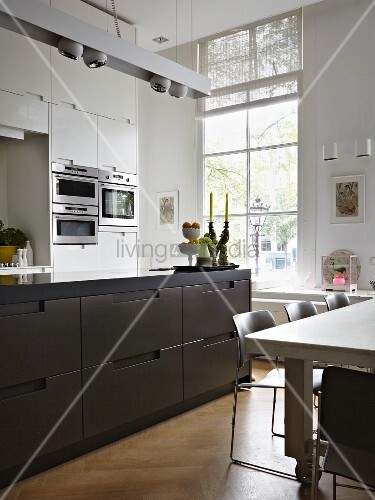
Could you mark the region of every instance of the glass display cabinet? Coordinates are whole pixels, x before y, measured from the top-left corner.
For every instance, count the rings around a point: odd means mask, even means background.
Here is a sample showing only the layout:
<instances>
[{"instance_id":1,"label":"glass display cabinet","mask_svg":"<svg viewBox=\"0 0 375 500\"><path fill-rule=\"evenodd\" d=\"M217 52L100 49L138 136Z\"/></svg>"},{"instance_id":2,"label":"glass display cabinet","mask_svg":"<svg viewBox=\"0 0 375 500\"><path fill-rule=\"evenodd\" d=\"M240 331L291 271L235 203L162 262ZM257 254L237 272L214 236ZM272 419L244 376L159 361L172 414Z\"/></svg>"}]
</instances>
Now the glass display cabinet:
<instances>
[{"instance_id":1,"label":"glass display cabinet","mask_svg":"<svg viewBox=\"0 0 375 500\"><path fill-rule=\"evenodd\" d=\"M353 292L357 291L357 286L360 268L357 255L354 255L347 251L339 251L322 257L322 282L321 289L328 291L338 291Z\"/></svg>"}]
</instances>

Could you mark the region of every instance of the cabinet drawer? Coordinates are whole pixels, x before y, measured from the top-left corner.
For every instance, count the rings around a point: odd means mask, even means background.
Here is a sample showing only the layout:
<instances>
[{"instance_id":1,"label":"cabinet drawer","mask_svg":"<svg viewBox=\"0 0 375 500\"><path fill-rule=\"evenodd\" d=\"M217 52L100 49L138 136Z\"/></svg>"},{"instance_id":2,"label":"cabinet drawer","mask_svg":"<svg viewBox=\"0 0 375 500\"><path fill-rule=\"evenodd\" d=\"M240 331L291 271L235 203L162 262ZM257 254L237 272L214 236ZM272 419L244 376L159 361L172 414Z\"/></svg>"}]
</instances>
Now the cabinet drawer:
<instances>
[{"instance_id":1,"label":"cabinet drawer","mask_svg":"<svg viewBox=\"0 0 375 500\"><path fill-rule=\"evenodd\" d=\"M142 417L181 401L183 397L182 388L182 346L174 348L151 352L130 358L126 358L115 363L111 363L83 370L83 383L93 380L83 395L84 423L84 437L86 438Z\"/></svg>"},{"instance_id":2,"label":"cabinet drawer","mask_svg":"<svg viewBox=\"0 0 375 500\"><path fill-rule=\"evenodd\" d=\"M27 461L37 451L38 456L43 455L78 441L82 439L82 406L81 397L57 427L53 428L81 390L81 372L73 372L68 374L35 381L17 386L8 387L0 390L0 440L1 444L0 463L0 470L4 470ZM39 451L38 448L52 429L51 437Z\"/></svg>"},{"instance_id":3,"label":"cabinet drawer","mask_svg":"<svg viewBox=\"0 0 375 500\"><path fill-rule=\"evenodd\" d=\"M235 380L236 369L237 343L233 333L230 333L216 336L206 339L190 343L183 346L184 378L184 399L188 399L199 394L218 388L230 382Z\"/></svg>"},{"instance_id":4,"label":"cabinet drawer","mask_svg":"<svg viewBox=\"0 0 375 500\"><path fill-rule=\"evenodd\" d=\"M79 369L81 364L80 317L80 303L79 298L41 301L17 304L0 305L0 388L68 372Z\"/></svg>"},{"instance_id":5,"label":"cabinet drawer","mask_svg":"<svg viewBox=\"0 0 375 500\"><path fill-rule=\"evenodd\" d=\"M250 302L249 281L245 280L243 281L231 281L187 287L183 288L184 313L183 322L183 340L185 343L219 334L226 333L234 330L233 315L238 313L245 312L250 310Z\"/></svg>"},{"instance_id":6,"label":"cabinet drawer","mask_svg":"<svg viewBox=\"0 0 375 500\"><path fill-rule=\"evenodd\" d=\"M87 367L152 351L181 344L182 340L182 295L181 288L138 291L82 298L82 348L83 366Z\"/></svg>"}]
</instances>

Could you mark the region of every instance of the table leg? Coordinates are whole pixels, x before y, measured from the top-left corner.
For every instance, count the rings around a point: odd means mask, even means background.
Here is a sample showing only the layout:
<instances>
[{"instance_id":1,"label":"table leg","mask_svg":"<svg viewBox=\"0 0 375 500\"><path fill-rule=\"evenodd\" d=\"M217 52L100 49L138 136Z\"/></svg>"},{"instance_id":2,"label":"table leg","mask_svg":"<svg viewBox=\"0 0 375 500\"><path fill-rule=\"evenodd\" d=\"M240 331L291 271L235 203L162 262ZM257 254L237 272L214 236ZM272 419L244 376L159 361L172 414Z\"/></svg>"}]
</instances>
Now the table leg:
<instances>
[{"instance_id":1,"label":"table leg","mask_svg":"<svg viewBox=\"0 0 375 500\"><path fill-rule=\"evenodd\" d=\"M312 462L311 445L313 425L312 406L312 376L313 362L305 360L286 358L285 363L286 388L285 391L285 455L295 458L297 461L298 475L301 482L311 482L311 476L312 472L311 467Z\"/></svg>"}]
</instances>

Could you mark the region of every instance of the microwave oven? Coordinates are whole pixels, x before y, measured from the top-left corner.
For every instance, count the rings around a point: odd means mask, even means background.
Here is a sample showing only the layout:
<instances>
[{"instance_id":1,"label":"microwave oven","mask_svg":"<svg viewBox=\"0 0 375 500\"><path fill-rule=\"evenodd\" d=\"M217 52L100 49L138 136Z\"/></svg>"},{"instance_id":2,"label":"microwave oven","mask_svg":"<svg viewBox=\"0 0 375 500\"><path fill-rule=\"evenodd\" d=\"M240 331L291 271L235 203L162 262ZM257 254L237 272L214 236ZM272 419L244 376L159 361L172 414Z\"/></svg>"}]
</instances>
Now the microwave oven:
<instances>
[{"instance_id":1,"label":"microwave oven","mask_svg":"<svg viewBox=\"0 0 375 500\"><path fill-rule=\"evenodd\" d=\"M72 205L54 204L52 206L53 212L52 216L53 234L53 244L65 244L69 245L76 244L98 244L98 207Z\"/></svg>"},{"instance_id":2,"label":"microwave oven","mask_svg":"<svg viewBox=\"0 0 375 500\"><path fill-rule=\"evenodd\" d=\"M52 202L56 203L97 206L98 204L98 169L94 168L73 166L56 163L52 163L52 178L53 182L52 186Z\"/></svg>"}]
</instances>

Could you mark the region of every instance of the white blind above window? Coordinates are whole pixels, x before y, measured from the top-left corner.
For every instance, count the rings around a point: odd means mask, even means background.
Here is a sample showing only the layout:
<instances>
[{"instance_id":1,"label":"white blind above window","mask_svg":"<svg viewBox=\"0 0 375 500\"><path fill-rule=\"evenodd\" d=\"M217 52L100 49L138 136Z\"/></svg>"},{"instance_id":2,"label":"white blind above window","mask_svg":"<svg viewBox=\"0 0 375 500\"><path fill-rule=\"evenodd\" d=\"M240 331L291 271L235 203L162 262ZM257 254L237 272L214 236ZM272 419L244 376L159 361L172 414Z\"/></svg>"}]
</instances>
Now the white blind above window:
<instances>
[{"instance_id":1,"label":"white blind above window","mask_svg":"<svg viewBox=\"0 0 375 500\"><path fill-rule=\"evenodd\" d=\"M295 98L298 94L298 86L302 64L302 15L300 10L270 18L205 40L199 43L199 71L211 79L211 96L198 100L198 114L204 116L241 107L245 108L262 104L269 99L277 100L282 99Z\"/></svg>"}]
</instances>

